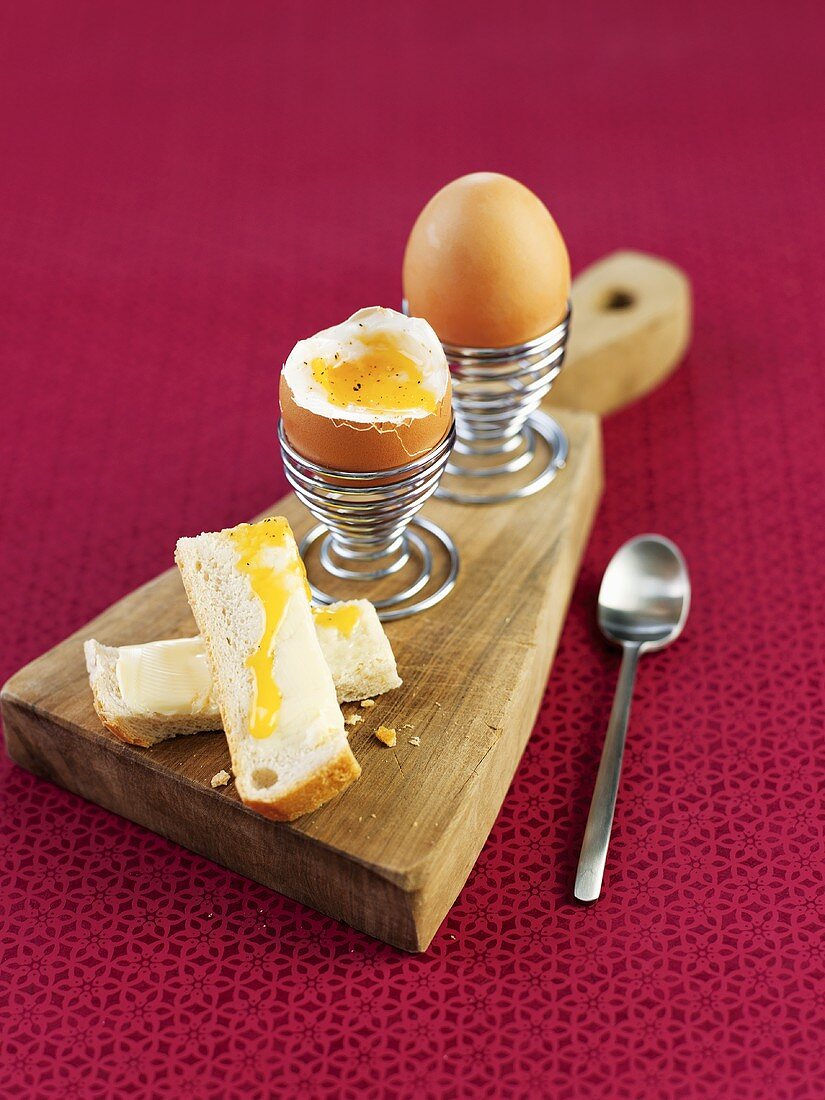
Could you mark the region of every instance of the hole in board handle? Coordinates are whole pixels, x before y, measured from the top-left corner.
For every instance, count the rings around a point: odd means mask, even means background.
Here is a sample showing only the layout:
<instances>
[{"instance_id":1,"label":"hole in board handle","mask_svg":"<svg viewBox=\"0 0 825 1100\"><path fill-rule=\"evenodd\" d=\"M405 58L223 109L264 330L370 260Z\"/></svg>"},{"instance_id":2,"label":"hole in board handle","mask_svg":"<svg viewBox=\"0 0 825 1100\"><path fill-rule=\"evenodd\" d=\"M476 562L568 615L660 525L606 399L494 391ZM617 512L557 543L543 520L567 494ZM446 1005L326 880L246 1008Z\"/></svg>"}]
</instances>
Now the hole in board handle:
<instances>
[{"instance_id":1,"label":"hole in board handle","mask_svg":"<svg viewBox=\"0 0 825 1100\"><path fill-rule=\"evenodd\" d=\"M613 289L606 294L602 302L601 307L603 311L622 311L631 308L636 302L636 297L632 292L621 289Z\"/></svg>"}]
</instances>

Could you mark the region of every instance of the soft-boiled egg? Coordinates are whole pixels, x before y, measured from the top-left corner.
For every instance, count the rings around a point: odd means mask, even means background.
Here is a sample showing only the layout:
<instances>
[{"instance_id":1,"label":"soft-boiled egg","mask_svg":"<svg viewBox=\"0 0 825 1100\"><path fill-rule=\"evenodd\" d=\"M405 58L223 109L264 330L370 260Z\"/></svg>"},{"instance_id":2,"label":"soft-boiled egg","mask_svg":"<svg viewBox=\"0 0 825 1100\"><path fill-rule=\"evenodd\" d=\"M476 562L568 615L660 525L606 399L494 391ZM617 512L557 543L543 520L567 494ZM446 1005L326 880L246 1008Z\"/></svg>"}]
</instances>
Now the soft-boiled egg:
<instances>
[{"instance_id":1,"label":"soft-boiled egg","mask_svg":"<svg viewBox=\"0 0 825 1100\"><path fill-rule=\"evenodd\" d=\"M386 470L401 466L434 449L447 434L451 421L451 395L449 367L437 336L427 322L380 306L361 309L344 322L297 343L284 364L280 384L280 405L284 431L291 446L303 457L328 468L348 472Z\"/></svg>"},{"instance_id":2,"label":"soft-boiled egg","mask_svg":"<svg viewBox=\"0 0 825 1100\"><path fill-rule=\"evenodd\" d=\"M497 173L479 172L459 178L444 187L427 203L413 227L404 256L403 282L409 313L426 318L445 343L474 348L502 348L524 343L551 330L566 314L570 292L570 263L564 240L546 206L532 191L512 178Z\"/></svg>"}]
</instances>

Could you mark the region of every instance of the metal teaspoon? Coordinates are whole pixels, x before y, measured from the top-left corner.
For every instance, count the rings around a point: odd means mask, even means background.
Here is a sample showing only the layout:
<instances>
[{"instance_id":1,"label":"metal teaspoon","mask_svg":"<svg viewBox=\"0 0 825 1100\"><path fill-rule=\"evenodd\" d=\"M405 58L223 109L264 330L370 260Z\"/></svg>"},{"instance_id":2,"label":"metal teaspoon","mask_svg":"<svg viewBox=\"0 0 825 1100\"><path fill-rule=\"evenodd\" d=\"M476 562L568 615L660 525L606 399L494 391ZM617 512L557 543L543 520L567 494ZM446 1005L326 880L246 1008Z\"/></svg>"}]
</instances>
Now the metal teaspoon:
<instances>
[{"instance_id":1,"label":"metal teaspoon","mask_svg":"<svg viewBox=\"0 0 825 1100\"><path fill-rule=\"evenodd\" d=\"M598 600L598 621L604 636L623 647L622 663L581 849L574 891L575 899L585 902L595 901L600 894L615 808L633 689L638 661L641 654L663 648L681 635L689 610L691 587L685 560L676 545L662 536L647 533L628 541L615 553L603 577Z\"/></svg>"}]
</instances>

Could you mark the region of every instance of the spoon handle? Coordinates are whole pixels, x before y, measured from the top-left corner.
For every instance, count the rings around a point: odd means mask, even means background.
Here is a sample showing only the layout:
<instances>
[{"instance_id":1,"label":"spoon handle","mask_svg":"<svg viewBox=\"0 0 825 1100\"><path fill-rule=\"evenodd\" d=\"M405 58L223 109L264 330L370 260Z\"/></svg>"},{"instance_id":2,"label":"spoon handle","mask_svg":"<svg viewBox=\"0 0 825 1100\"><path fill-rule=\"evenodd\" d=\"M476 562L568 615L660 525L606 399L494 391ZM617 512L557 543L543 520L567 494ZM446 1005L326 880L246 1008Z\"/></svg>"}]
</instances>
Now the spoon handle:
<instances>
[{"instance_id":1,"label":"spoon handle","mask_svg":"<svg viewBox=\"0 0 825 1100\"><path fill-rule=\"evenodd\" d=\"M639 645L624 645L623 658L582 844L573 896L579 901L588 902L597 900L600 893L616 803L634 683L640 650Z\"/></svg>"}]
</instances>

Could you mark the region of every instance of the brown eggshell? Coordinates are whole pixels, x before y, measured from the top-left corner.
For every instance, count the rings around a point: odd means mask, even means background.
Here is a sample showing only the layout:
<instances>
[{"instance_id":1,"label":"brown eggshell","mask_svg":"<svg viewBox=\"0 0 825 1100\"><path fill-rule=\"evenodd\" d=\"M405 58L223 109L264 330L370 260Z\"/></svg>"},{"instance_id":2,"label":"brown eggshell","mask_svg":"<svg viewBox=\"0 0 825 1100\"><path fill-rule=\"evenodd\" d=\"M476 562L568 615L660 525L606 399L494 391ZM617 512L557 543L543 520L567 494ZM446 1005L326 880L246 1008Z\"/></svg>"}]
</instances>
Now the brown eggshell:
<instances>
[{"instance_id":1,"label":"brown eggshell","mask_svg":"<svg viewBox=\"0 0 825 1100\"><path fill-rule=\"evenodd\" d=\"M556 223L541 200L525 186L502 174L483 172L461 177L441 189L424 207L411 232L404 257L403 282L409 313L427 319L442 341L460 346L501 348L525 342L546 333L565 317L570 293L570 264L566 246Z\"/></svg>"},{"instance_id":2,"label":"brown eggshell","mask_svg":"<svg viewBox=\"0 0 825 1100\"><path fill-rule=\"evenodd\" d=\"M407 421L400 425L380 421L370 424L328 418L309 411L297 402L291 389L282 375L280 381L279 398L284 430L290 444L301 456L327 468L349 472L368 472L374 470L385 470L404 465L432 450L443 440L451 425L451 387L449 382L444 396L434 413L426 417Z\"/></svg>"}]
</instances>

